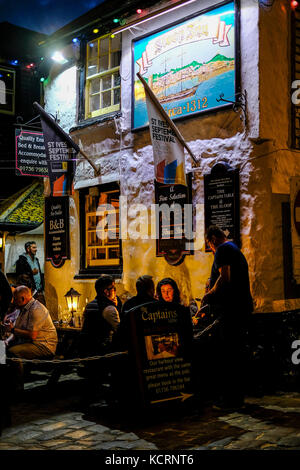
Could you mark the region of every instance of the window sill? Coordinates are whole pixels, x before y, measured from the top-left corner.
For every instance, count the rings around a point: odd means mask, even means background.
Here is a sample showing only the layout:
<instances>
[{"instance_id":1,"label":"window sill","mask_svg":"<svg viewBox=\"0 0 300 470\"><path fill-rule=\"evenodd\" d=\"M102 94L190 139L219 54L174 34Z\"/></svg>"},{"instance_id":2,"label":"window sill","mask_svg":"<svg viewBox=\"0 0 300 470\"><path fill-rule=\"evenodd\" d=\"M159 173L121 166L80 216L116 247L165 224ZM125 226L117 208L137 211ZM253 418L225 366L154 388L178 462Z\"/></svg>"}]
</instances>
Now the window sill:
<instances>
[{"instance_id":1,"label":"window sill","mask_svg":"<svg viewBox=\"0 0 300 470\"><path fill-rule=\"evenodd\" d=\"M77 125L77 126L72 127L69 131L70 133L86 127L88 127L92 125L104 122L111 120L116 117L119 117L123 114L119 111L116 111L109 114L104 115L91 118L80 121Z\"/></svg>"},{"instance_id":2,"label":"window sill","mask_svg":"<svg viewBox=\"0 0 300 470\"><path fill-rule=\"evenodd\" d=\"M105 274L112 275L114 278L121 279L123 271L123 267L119 265L120 266L98 266L94 268L91 268L81 269L78 274L74 276L74 279L97 279L101 274Z\"/></svg>"}]
</instances>

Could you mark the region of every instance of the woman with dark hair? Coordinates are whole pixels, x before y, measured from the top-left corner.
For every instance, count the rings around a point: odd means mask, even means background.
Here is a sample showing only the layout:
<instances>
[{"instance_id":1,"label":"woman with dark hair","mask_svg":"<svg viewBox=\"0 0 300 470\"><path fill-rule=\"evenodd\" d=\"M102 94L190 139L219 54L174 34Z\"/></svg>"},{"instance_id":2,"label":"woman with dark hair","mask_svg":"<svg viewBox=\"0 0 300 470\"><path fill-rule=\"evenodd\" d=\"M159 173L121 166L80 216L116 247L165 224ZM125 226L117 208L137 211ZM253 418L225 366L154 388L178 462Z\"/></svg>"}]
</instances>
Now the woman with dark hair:
<instances>
[{"instance_id":1,"label":"woman with dark hair","mask_svg":"<svg viewBox=\"0 0 300 470\"><path fill-rule=\"evenodd\" d=\"M168 302L181 303L180 297L180 293L178 287L176 283L173 279L169 278L165 278L158 282L156 290L158 298L158 300Z\"/></svg>"}]
</instances>

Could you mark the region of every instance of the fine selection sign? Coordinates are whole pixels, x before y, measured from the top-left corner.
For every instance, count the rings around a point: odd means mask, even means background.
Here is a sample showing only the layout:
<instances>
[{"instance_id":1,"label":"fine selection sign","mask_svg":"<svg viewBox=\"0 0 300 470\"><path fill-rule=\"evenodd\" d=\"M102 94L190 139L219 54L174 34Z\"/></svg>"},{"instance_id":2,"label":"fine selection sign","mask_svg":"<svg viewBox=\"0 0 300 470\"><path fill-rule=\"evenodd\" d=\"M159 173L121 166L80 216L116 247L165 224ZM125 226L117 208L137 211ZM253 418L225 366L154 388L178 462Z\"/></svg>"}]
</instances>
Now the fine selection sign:
<instances>
[{"instance_id":1,"label":"fine selection sign","mask_svg":"<svg viewBox=\"0 0 300 470\"><path fill-rule=\"evenodd\" d=\"M130 310L132 339L132 357L136 364L142 401L144 406L176 400L183 401L193 395L191 379L191 355L192 333L191 317L188 310L178 304L162 302L152 302Z\"/></svg>"},{"instance_id":2,"label":"fine selection sign","mask_svg":"<svg viewBox=\"0 0 300 470\"><path fill-rule=\"evenodd\" d=\"M191 194L190 175L188 175L188 186L178 184L174 185L167 185L155 181L155 199L157 210L156 218L157 228L157 245L156 250L157 256L164 256L167 262L172 265L177 265L182 262L186 254L191 254L190 244L192 241L192 225Z\"/></svg>"},{"instance_id":3,"label":"fine selection sign","mask_svg":"<svg viewBox=\"0 0 300 470\"><path fill-rule=\"evenodd\" d=\"M62 266L66 259L70 259L69 225L69 197L49 197L45 199L45 233L46 259L51 261L52 265L58 268Z\"/></svg>"},{"instance_id":4,"label":"fine selection sign","mask_svg":"<svg viewBox=\"0 0 300 470\"><path fill-rule=\"evenodd\" d=\"M15 132L16 162L16 175L23 176L48 177L48 166L45 151L44 138L43 133L34 131L29 131L21 129L16 129Z\"/></svg>"},{"instance_id":5,"label":"fine selection sign","mask_svg":"<svg viewBox=\"0 0 300 470\"><path fill-rule=\"evenodd\" d=\"M217 168L212 168L211 174L204 175L205 215L205 231L211 225L217 225L224 231L228 239L232 239L239 245L240 234L239 231L239 175L238 170L231 169L228 165L218 164Z\"/></svg>"}]
</instances>

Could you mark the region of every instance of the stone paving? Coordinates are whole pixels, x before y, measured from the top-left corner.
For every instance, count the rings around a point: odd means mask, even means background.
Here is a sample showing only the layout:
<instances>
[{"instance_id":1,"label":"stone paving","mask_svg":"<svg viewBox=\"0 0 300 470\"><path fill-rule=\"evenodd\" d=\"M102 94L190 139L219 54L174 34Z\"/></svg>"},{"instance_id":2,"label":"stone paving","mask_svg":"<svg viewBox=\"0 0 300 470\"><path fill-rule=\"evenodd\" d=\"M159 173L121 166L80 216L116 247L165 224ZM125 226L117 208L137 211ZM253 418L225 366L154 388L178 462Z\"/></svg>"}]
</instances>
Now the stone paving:
<instances>
[{"instance_id":1,"label":"stone paving","mask_svg":"<svg viewBox=\"0 0 300 470\"><path fill-rule=\"evenodd\" d=\"M246 398L246 407L240 411L227 412L213 409L210 405L189 408L184 412L141 422L137 419L122 418L119 413L114 413L108 408L96 403L90 407L88 411L81 408L77 392L84 382L73 374L62 379L56 392L49 397L45 392L45 379L26 384L27 399L12 406L12 425L4 429L0 441L0 450L146 450L150 451L169 450L300 450L300 393L287 393L279 392L259 398L250 397ZM68 385L64 388L63 382Z\"/></svg>"}]
</instances>

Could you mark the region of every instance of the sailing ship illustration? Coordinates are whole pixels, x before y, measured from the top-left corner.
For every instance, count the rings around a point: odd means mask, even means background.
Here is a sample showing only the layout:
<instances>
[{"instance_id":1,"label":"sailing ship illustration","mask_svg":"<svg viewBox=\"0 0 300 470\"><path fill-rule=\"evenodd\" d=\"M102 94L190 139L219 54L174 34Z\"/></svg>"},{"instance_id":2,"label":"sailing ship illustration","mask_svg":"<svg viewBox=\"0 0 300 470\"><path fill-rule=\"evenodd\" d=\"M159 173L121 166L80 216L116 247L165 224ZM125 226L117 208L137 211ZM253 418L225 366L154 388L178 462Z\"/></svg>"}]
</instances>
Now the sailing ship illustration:
<instances>
[{"instance_id":1,"label":"sailing ship illustration","mask_svg":"<svg viewBox=\"0 0 300 470\"><path fill-rule=\"evenodd\" d=\"M209 61L200 63L195 60L191 63L183 66L183 55L185 55L181 50L181 64L180 68L167 71L167 60L166 55L160 66L164 67L164 72L160 74L150 75L148 79L149 85L152 89L161 103L173 102L194 96L198 88L201 83L234 68L234 59L217 54ZM168 93L169 88L179 86L180 90L176 91ZM189 83L189 87L184 88L185 83ZM195 79L197 83L195 86Z\"/></svg>"},{"instance_id":2,"label":"sailing ship illustration","mask_svg":"<svg viewBox=\"0 0 300 470\"><path fill-rule=\"evenodd\" d=\"M167 72L167 59L165 55L164 60L160 65L164 65L164 74L162 78L163 83L163 87L160 86L160 91L158 91L157 96L160 102L160 103L164 103L178 100L186 98L194 95L200 83L192 87L183 89L183 82L191 77L187 77L183 81L183 57L185 54L181 48L180 56L181 62L180 73L180 77L178 81L178 72ZM172 82L175 84L180 83L180 91L173 93L167 93L168 87ZM150 87L153 83L153 77L152 75ZM161 85L161 80L162 79L158 80L158 85Z\"/></svg>"}]
</instances>

